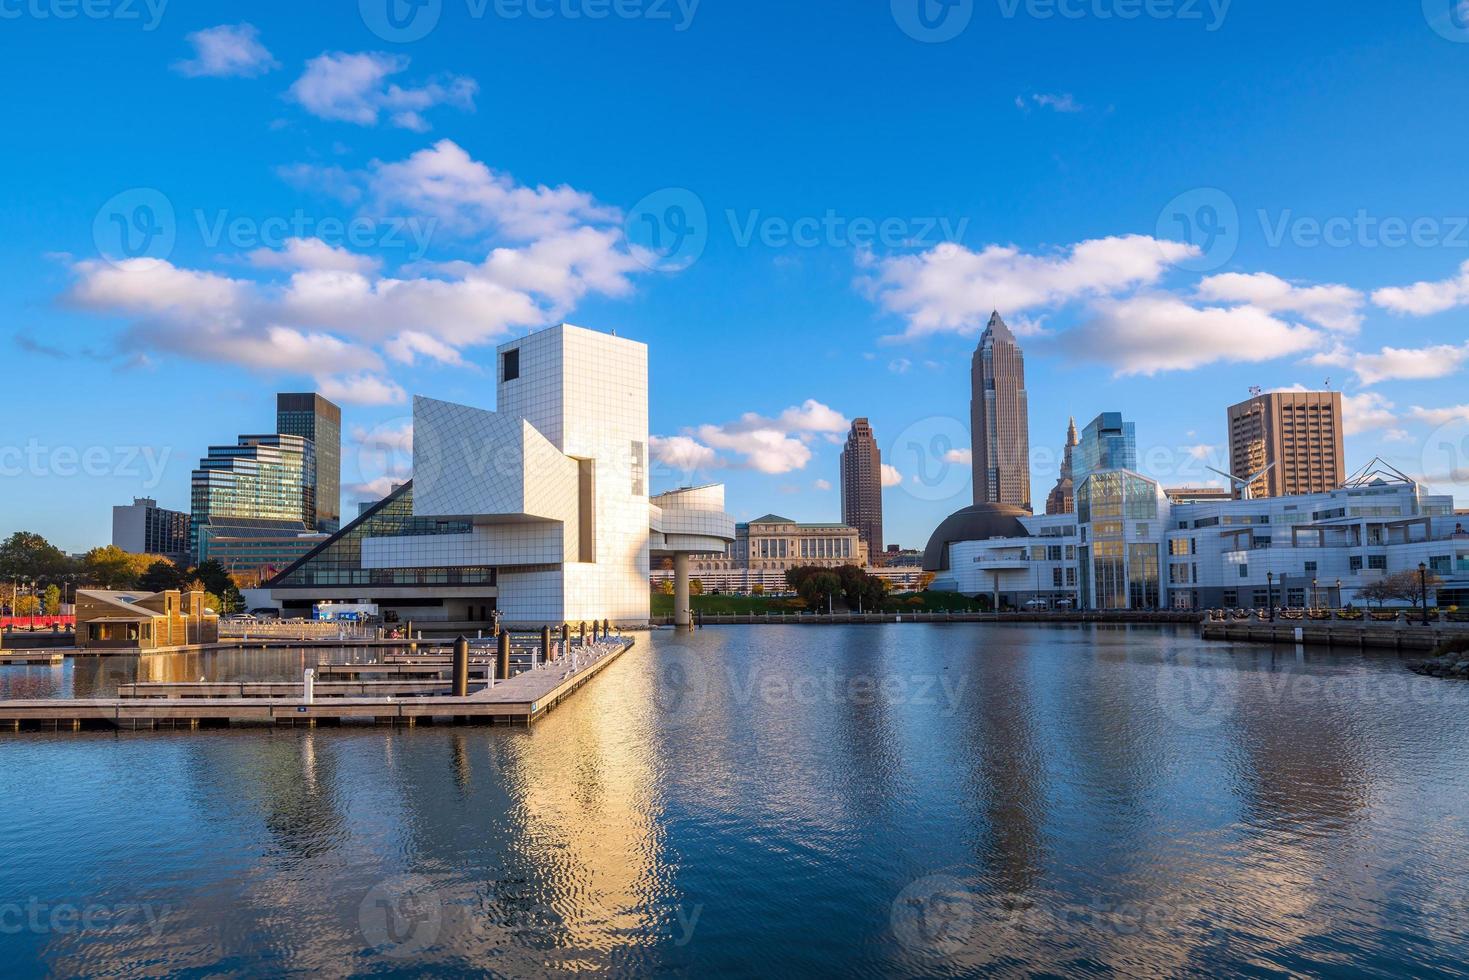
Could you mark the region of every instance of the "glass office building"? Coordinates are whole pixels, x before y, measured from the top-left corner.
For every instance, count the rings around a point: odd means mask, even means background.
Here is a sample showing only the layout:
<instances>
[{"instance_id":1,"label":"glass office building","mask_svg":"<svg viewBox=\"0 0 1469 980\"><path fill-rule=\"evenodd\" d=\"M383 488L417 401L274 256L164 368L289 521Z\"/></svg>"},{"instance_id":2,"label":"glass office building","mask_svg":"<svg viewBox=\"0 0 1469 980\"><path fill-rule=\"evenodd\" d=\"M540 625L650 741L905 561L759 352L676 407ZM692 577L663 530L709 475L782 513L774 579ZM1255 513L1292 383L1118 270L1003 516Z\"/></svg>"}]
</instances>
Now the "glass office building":
<instances>
[{"instance_id":1,"label":"glass office building","mask_svg":"<svg viewBox=\"0 0 1469 980\"><path fill-rule=\"evenodd\" d=\"M1136 470L1138 465L1134 423L1124 421L1120 412L1107 412L1099 415L1084 428L1073 456L1073 484L1079 487L1089 474L1107 470Z\"/></svg>"},{"instance_id":2,"label":"glass office building","mask_svg":"<svg viewBox=\"0 0 1469 980\"><path fill-rule=\"evenodd\" d=\"M306 522L315 530L333 532L341 527L340 495L341 411L337 405L316 393L278 393L277 398L277 433L299 436L312 441L315 447L315 475L309 488L312 505Z\"/></svg>"},{"instance_id":3,"label":"glass office building","mask_svg":"<svg viewBox=\"0 0 1469 980\"><path fill-rule=\"evenodd\" d=\"M246 535L266 533L279 534L304 533L311 530L315 512L315 455L313 442L298 435L241 435L235 445L210 447L207 455L192 473L190 547L198 562L209 561L209 537L216 535L234 536L237 529Z\"/></svg>"}]
</instances>

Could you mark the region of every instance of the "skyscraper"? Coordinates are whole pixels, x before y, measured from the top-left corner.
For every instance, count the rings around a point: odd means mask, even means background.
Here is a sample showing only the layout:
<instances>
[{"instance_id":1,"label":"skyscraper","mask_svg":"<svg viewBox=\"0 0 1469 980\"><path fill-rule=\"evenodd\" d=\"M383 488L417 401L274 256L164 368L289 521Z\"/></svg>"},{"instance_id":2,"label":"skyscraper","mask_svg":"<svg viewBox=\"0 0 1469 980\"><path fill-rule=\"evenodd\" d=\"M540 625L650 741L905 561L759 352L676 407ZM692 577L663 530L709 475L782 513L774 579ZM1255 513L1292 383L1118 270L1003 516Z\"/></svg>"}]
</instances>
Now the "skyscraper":
<instances>
[{"instance_id":1,"label":"skyscraper","mask_svg":"<svg viewBox=\"0 0 1469 980\"><path fill-rule=\"evenodd\" d=\"M1137 470L1135 423L1124 421L1120 412L1106 412L1099 415L1082 430L1073 466L1073 480L1078 487L1093 472L1118 469Z\"/></svg>"},{"instance_id":2,"label":"skyscraper","mask_svg":"<svg viewBox=\"0 0 1469 980\"><path fill-rule=\"evenodd\" d=\"M340 487L341 409L336 405L316 393L279 393L277 397L277 433L300 436L313 442L315 446L315 480L306 490L311 499L307 521L315 530L333 532L341 527Z\"/></svg>"},{"instance_id":3,"label":"skyscraper","mask_svg":"<svg viewBox=\"0 0 1469 980\"><path fill-rule=\"evenodd\" d=\"M1025 386L1023 353L1013 334L998 313L994 311L973 356L971 413L973 488L975 504L996 503L1031 510L1028 426L1028 402Z\"/></svg>"},{"instance_id":4,"label":"skyscraper","mask_svg":"<svg viewBox=\"0 0 1469 980\"><path fill-rule=\"evenodd\" d=\"M1063 453L1063 457L1058 480L1048 496L1046 507L1046 515L1073 513L1075 508L1074 485L1074 449L1080 443L1074 418L1070 418Z\"/></svg>"},{"instance_id":5,"label":"skyscraper","mask_svg":"<svg viewBox=\"0 0 1469 980\"><path fill-rule=\"evenodd\" d=\"M842 520L844 524L857 530L862 541L866 543L868 555L874 560L881 554L883 536L881 456L868 418L856 418L852 425L841 458Z\"/></svg>"},{"instance_id":6,"label":"skyscraper","mask_svg":"<svg viewBox=\"0 0 1469 980\"><path fill-rule=\"evenodd\" d=\"M311 517L312 497L306 489L315 485L315 458L313 442L298 435L241 435L234 445L212 446L192 475L190 549L200 563L212 558L211 545L215 538L273 537L282 538L297 537L312 531ZM263 555L260 564L272 564L271 555ZM287 564L300 555L296 554L280 564Z\"/></svg>"},{"instance_id":7,"label":"skyscraper","mask_svg":"<svg viewBox=\"0 0 1469 980\"><path fill-rule=\"evenodd\" d=\"M1341 393L1336 391L1299 392L1285 391L1259 394L1228 409L1231 473L1243 480L1270 468L1249 486L1254 498L1325 492L1339 488L1345 478Z\"/></svg>"}]
</instances>

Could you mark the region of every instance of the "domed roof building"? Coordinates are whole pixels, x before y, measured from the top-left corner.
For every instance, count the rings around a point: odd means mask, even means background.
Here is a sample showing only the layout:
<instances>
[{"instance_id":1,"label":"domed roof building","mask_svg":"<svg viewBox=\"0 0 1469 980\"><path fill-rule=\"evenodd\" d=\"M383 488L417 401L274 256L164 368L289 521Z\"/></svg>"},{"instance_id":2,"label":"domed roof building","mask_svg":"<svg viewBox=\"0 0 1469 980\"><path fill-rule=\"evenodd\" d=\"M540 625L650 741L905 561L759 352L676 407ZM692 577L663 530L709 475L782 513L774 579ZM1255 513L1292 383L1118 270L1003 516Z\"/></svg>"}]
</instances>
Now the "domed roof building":
<instances>
[{"instance_id":1,"label":"domed roof building","mask_svg":"<svg viewBox=\"0 0 1469 980\"><path fill-rule=\"evenodd\" d=\"M950 570L949 545L955 542L968 541L984 541L999 538L1025 538L1030 533L1021 521L1021 517L1031 517L1030 512L1019 507L993 503L980 503L961 509L944 520L931 536L924 554L923 566L926 571L943 572Z\"/></svg>"}]
</instances>

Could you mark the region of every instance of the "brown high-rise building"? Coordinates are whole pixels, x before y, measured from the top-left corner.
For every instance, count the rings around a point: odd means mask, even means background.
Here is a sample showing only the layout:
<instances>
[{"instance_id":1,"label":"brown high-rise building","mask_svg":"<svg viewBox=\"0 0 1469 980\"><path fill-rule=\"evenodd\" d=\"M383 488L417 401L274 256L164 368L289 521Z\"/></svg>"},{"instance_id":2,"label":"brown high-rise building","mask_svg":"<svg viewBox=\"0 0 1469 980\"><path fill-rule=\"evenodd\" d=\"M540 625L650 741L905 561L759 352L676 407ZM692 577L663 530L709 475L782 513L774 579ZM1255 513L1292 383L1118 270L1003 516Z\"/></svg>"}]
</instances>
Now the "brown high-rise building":
<instances>
[{"instance_id":1,"label":"brown high-rise building","mask_svg":"<svg viewBox=\"0 0 1469 980\"><path fill-rule=\"evenodd\" d=\"M1250 495L1254 498L1325 492L1339 488L1345 478L1341 392L1334 391L1300 392L1286 391L1259 394L1228 409L1231 473L1242 480L1270 468L1250 485Z\"/></svg>"},{"instance_id":2,"label":"brown high-rise building","mask_svg":"<svg viewBox=\"0 0 1469 980\"><path fill-rule=\"evenodd\" d=\"M1010 329L995 311L973 356L971 415L973 487L975 504L997 503L1031 510L1028 426L1028 404L1024 374L1024 356Z\"/></svg>"},{"instance_id":3,"label":"brown high-rise building","mask_svg":"<svg viewBox=\"0 0 1469 980\"><path fill-rule=\"evenodd\" d=\"M1073 457L1074 451L1080 442L1074 418L1070 418L1058 481L1048 496L1046 507L1046 515L1074 513L1075 507L1074 467Z\"/></svg>"},{"instance_id":4,"label":"brown high-rise building","mask_svg":"<svg viewBox=\"0 0 1469 980\"><path fill-rule=\"evenodd\" d=\"M840 458L843 524L856 529L861 539L867 546L867 552L874 560L882 551L883 529L881 455L868 419L858 417L853 423Z\"/></svg>"}]
</instances>

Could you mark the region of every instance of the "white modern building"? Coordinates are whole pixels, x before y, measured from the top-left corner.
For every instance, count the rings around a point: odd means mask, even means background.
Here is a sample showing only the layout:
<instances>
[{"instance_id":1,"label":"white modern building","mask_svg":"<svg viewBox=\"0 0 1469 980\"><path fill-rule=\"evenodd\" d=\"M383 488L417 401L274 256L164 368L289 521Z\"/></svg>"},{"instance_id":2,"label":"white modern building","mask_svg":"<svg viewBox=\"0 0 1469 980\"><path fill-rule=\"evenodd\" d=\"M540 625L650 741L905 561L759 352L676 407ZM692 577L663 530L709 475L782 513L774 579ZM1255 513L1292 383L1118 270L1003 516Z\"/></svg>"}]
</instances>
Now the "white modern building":
<instances>
[{"instance_id":1,"label":"white modern building","mask_svg":"<svg viewBox=\"0 0 1469 980\"><path fill-rule=\"evenodd\" d=\"M1010 608L1175 609L1368 605L1358 594L1367 585L1395 573L1425 568L1441 581L1428 600L1460 606L1469 600L1469 533L1454 513L1452 496L1435 494L1376 460L1331 492L1258 499L1173 503L1157 482L1127 469L1093 473L1077 488L1077 513L1036 517L1019 510L980 506L959 511L937 529L925 555L925 567L937 574L931 588L989 597L997 606Z\"/></svg>"},{"instance_id":2,"label":"white modern building","mask_svg":"<svg viewBox=\"0 0 1469 980\"><path fill-rule=\"evenodd\" d=\"M686 554L722 550L733 538L733 520L724 513L723 486L697 488L650 499L648 484L648 358L643 343L563 324L498 347L495 411L420 397L414 398L414 480L381 504L398 501L398 520L386 523L374 508L269 584L276 599L297 603L325 600L372 602L425 621L458 619L464 607L471 622L495 611L510 626L606 620L621 624L646 624L650 616L649 568L652 554L671 556L687 567ZM444 598L440 606L420 604L437 593ZM688 603L676 606L680 620L687 620ZM330 581L345 574L352 582Z\"/></svg>"}]
</instances>

